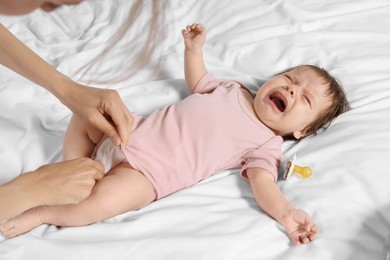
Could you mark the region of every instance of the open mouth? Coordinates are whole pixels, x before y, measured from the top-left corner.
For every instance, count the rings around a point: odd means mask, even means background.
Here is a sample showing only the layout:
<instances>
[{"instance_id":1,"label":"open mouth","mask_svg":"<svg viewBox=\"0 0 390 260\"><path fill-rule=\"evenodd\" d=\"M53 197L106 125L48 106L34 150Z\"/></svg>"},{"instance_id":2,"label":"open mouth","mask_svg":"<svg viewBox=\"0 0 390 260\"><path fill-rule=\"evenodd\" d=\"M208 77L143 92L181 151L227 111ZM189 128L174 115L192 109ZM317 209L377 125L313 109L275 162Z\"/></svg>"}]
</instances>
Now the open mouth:
<instances>
[{"instance_id":1,"label":"open mouth","mask_svg":"<svg viewBox=\"0 0 390 260\"><path fill-rule=\"evenodd\" d=\"M271 101L276 107L280 112L284 112L287 106L287 102L283 96L279 93L272 93L269 98Z\"/></svg>"}]
</instances>

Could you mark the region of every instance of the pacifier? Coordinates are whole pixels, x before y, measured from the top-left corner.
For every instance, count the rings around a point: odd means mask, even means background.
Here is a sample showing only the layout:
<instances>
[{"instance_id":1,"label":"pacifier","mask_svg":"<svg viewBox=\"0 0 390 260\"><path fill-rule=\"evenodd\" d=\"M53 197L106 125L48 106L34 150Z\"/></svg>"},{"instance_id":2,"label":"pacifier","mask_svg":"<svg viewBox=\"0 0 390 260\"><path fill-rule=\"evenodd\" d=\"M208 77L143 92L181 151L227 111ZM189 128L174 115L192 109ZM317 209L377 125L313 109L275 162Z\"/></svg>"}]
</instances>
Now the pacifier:
<instances>
[{"instance_id":1,"label":"pacifier","mask_svg":"<svg viewBox=\"0 0 390 260\"><path fill-rule=\"evenodd\" d=\"M306 166L300 166L295 163L296 157L296 155L294 155L292 160L287 162L286 165L286 169L283 176L283 179L288 179L293 173L304 179L307 179L311 177L312 175L312 171L310 167Z\"/></svg>"}]
</instances>

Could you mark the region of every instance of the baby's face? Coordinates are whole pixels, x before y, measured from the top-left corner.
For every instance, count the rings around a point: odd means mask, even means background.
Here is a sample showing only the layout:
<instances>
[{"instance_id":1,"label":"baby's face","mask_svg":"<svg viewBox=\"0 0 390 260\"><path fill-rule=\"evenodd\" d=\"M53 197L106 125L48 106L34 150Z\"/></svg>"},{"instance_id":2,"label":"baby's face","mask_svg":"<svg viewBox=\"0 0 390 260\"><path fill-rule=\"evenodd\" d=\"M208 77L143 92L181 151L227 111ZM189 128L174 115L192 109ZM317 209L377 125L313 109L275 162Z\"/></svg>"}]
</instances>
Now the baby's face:
<instances>
[{"instance_id":1,"label":"baby's face","mask_svg":"<svg viewBox=\"0 0 390 260\"><path fill-rule=\"evenodd\" d=\"M293 135L297 139L306 136L305 128L316 119L326 109L331 105L331 99L325 93L329 87L323 83L323 79L316 74L312 69L305 67L299 67L275 77L268 81L261 87L256 95L254 102L254 109L260 121L266 125L278 135L285 136Z\"/></svg>"}]
</instances>

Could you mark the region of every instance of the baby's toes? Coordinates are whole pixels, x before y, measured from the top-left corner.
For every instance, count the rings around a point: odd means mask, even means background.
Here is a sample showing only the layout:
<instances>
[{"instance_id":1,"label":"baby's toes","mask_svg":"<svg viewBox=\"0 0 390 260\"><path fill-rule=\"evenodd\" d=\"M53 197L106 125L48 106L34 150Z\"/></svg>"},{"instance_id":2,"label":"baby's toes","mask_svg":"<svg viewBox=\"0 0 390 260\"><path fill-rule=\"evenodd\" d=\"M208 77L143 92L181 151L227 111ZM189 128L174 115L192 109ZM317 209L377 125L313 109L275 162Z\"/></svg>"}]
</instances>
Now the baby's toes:
<instances>
[{"instance_id":1,"label":"baby's toes","mask_svg":"<svg viewBox=\"0 0 390 260\"><path fill-rule=\"evenodd\" d=\"M16 229L17 228L11 228L3 232L2 230L2 232L3 236L8 239L17 236Z\"/></svg>"},{"instance_id":2,"label":"baby's toes","mask_svg":"<svg viewBox=\"0 0 390 260\"><path fill-rule=\"evenodd\" d=\"M5 238L11 238L15 236L16 236L15 220L13 219L11 219L5 222L0 224L0 230L2 234Z\"/></svg>"},{"instance_id":3,"label":"baby's toes","mask_svg":"<svg viewBox=\"0 0 390 260\"><path fill-rule=\"evenodd\" d=\"M13 229L15 226L15 222L12 218L11 220L9 220L5 222L0 224L0 231L3 233L10 229Z\"/></svg>"}]
</instances>

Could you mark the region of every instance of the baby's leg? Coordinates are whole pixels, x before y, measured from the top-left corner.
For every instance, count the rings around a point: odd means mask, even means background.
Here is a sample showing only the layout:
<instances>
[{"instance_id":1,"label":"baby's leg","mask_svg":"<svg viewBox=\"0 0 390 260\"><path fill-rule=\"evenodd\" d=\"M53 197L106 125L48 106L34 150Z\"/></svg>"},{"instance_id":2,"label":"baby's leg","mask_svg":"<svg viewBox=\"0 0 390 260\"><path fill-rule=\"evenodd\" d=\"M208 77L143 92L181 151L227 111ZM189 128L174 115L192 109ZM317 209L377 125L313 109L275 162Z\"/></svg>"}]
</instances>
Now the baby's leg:
<instances>
[{"instance_id":1,"label":"baby's leg","mask_svg":"<svg viewBox=\"0 0 390 260\"><path fill-rule=\"evenodd\" d=\"M21 215L10 220L0 225L0 229L5 237L10 238L27 232L43 223L52 224L59 226L79 226L88 225L114 216L128 211L142 208L152 202L155 198L154 188L143 174L131 168L128 163L123 163L113 169L102 179L98 181L90 197L78 204L72 204L60 206L43 206L27 211Z\"/></svg>"},{"instance_id":2,"label":"baby's leg","mask_svg":"<svg viewBox=\"0 0 390 260\"><path fill-rule=\"evenodd\" d=\"M63 146L63 159L66 160L75 159L83 157L90 157L94 151L95 147L102 138L104 134L98 129L93 127L77 116L73 115L71 119L65 134Z\"/></svg>"}]
</instances>

